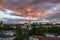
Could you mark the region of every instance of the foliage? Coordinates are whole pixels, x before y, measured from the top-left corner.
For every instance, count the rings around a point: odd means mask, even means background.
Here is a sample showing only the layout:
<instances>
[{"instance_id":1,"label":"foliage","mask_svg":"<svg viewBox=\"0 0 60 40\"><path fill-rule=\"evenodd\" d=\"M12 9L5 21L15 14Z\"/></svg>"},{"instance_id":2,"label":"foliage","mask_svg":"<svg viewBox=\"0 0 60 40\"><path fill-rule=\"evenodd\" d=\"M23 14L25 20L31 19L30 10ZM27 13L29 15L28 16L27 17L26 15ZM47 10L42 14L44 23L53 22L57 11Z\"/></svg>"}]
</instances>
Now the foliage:
<instances>
[{"instance_id":1,"label":"foliage","mask_svg":"<svg viewBox=\"0 0 60 40\"><path fill-rule=\"evenodd\" d=\"M34 24L31 24L32 29L28 30L28 28L26 29L21 28L21 26L17 26L17 28L16 29L12 28L11 28L7 25L6 24L2 24L4 26L1 26L1 23L0 26L0 30L14 30L16 33L16 38L13 40L28 40L29 35L30 36L37 35L44 35L46 33L55 33L60 34L60 27L56 27L55 25L55 27L51 24L52 27L42 27L44 26L40 23L39 25L32 23ZM47 24L45 25L50 25L48 24ZM27 25L27 27L28 27L28 26Z\"/></svg>"},{"instance_id":2,"label":"foliage","mask_svg":"<svg viewBox=\"0 0 60 40\"><path fill-rule=\"evenodd\" d=\"M50 27L46 28L48 27L43 27L41 23L38 25L38 26L37 28L35 24L32 25L32 27L33 27L31 31L30 29L30 33L32 34L29 35L44 35L46 33L55 33L60 34L60 27L55 27L51 24L49 24L53 27ZM47 25L49 25L48 22Z\"/></svg>"},{"instance_id":3,"label":"foliage","mask_svg":"<svg viewBox=\"0 0 60 40\"><path fill-rule=\"evenodd\" d=\"M28 40L29 35L28 34L28 30L24 29L19 26L18 25L15 31L16 31L16 36L15 40Z\"/></svg>"},{"instance_id":4,"label":"foliage","mask_svg":"<svg viewBox=\"0 0 60 40\"><path fill-rule=\"evenodd\" d=\"M0 30L15 30L13 28L9 27L9 25L4 24L0 24Z\"/></svg>"}]
</instances>

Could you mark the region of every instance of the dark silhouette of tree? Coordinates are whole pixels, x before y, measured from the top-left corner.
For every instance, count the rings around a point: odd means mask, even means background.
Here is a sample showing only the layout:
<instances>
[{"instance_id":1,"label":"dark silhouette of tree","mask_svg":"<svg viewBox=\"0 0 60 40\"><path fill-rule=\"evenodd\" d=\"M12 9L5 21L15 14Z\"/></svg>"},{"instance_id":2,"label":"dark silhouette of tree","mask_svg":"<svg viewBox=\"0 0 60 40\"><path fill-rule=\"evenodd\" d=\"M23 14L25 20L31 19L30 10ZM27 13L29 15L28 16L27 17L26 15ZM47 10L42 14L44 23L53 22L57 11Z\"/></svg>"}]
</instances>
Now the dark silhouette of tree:
<instances>
[{"instance_id":1,"label":"dark silhouette of tree","mask_svg":"<svg viewBox=\"0 0 60 40\"><path fill-rule=\"evenodd\" d=\"M28 30L20 27L19 25L16 29L16 36L15 40L28 40L29 36L28 34Z\"/></svg>"},{"instance_id":2,"label":"dark silhouette of tree","mask_svg":"<svg viewBox=\"0 0 60 40\"><path fill-rule=\"evenodd\" d=\"M41 22L40 24L39 22L39 27L43 27Z\"/></svg>"}]
</instances>

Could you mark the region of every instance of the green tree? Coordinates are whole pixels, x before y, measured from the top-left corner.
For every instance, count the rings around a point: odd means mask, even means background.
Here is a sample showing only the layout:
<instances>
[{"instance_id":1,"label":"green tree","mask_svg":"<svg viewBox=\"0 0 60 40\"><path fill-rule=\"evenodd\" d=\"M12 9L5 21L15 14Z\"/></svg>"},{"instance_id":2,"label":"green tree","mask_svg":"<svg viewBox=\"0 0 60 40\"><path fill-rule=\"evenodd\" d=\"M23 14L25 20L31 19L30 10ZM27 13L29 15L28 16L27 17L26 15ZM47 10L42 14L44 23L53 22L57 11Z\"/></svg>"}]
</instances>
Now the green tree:
<instances>
[{"instance_id":1,"label":"green tree","mask_svg":"<svg viewBox=\"0 0 60 40\"><path fill-rule=\"evenodd\" d=\"M43 35L47 32L47 28L43 27L40 27L36 28L36 31L37 35Z\"/></svg>"},{"instance_id":2,"label":"green tree","mask_svg":"<svg viewBox=\"0 0 60 40\"><path fill-rule=\"evenodd\" d=\"M16 36L15 40L28 40L29 36L28 34L28 30L23 28L20 27L22 26L17 26L16 31Z\"/></svg>"},{"instance_id":3,"label":"green tree","mask_svg":"<svg viewBox=\"0 0 60 40\"><path fill-rule=\"evenodd\" d=\"M43 27L41 22L40 24L39 22L39 27Z\"/></svg>"}]
</instances>

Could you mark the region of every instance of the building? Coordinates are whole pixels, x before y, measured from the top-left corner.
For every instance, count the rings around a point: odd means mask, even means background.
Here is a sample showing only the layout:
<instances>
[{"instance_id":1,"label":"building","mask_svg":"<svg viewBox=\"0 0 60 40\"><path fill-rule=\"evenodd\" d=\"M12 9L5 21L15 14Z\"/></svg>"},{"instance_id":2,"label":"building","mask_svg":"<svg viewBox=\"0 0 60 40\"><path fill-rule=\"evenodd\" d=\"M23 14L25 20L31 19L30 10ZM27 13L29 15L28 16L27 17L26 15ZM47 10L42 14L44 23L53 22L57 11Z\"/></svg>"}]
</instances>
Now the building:
<instances>
[{"instance_id":1,"label":"building","mask_svg":"<svg viewBox=\"0 0 60 40\"><path fill-rule=\"evenodd\" d=\"M13 40L15 37L14 32L13 32L9 30L10 31L1 31L0 34L0 40Z\"/></svg>"}]
</instances>

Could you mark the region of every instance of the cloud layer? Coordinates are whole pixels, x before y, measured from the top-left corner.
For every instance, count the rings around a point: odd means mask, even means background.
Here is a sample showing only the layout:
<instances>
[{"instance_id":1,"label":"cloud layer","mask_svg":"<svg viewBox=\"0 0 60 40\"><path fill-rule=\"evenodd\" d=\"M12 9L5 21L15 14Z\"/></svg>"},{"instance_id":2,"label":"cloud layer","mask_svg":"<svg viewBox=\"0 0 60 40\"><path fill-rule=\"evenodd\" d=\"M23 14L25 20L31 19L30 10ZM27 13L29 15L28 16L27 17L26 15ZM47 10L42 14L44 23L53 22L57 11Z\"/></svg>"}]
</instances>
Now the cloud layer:
<instances>
[{"instance_id":1,"label":"cloud layer","mask_svg":"<svg viewBox=\"0 0 60 40\"><path fill-rule=\"evenodd\" d=\"M8 11L12 12L11 14L9 14L9 12L6 13L10 15L13 15L13 16L19 16L19 17L29 17L29 18L37 18L39 20L47 21L48 19L49 21L57 21L60 20L60 0L0 0L0 8L1 10L8 9ZM15 18L14 20L16 20ZM15 11L13 12L13 11ZM11 10L11 11L10 10Z\"/></svg>"}]
</instances>

